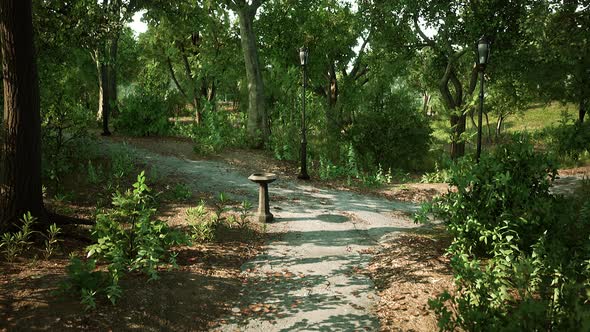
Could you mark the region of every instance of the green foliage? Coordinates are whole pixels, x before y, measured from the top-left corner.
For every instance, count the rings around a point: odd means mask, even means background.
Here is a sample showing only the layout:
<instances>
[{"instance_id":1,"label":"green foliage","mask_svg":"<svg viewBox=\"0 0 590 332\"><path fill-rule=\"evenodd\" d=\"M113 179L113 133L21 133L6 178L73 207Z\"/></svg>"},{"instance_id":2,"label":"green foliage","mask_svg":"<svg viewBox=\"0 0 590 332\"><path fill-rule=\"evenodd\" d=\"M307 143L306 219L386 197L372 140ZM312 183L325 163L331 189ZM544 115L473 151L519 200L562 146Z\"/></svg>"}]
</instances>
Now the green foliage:
<instances>
[{"instance_id":1,"label":"green foliage","mask_svg":"<svg viewBox=\"0 0 590 332\"><path fill-rule=\"evenodd\" d=\"M8 262L12 262L17 257L25 251L29 249L32 243L31 236L34 232L31 228L37 219L32 216L30 212L26 212L20 220L22 226L19 227L19 231L12 233L8 232L4 233L0 239L0 248L3 248L2 252L4 253L5 258Z\"/></svg>"},{"instance_id":2,"label":"green foliage","mask_svg":"<svg viewBox=\"0 0 590 332\"><path fill-rule=\"evenodd\" d=\"M428 150L431 131L427 120L415 107L410 95L400 92L395 93L377 94L374 100L369 99L366 104L367 110L359 113L351 129L348 137L352 143L357 155L359 164L364 165L375 165L379 164L386 168L415 168L421 163Z\"/></svg>"},{"instance_id":3,"label":"green foliage","mask_svg":"<svg viewBox=\"0 0 590 332\"><path fill-rule=\"evenodd\" d=\"M194 241L203 242L209 242L214 240L215 236L215 218L206 218L208 214L205 205L204 201L201 201L199 205L193 208L189 208L187 211L187 220L189 224L191 232L191 236Z\"/></svg>"},{"instance_id":4,"label":"green foliage","mask_svg":"<svg viewBox=\"0 0 590 332\"><path fill-rule=\"evenodd\" d=\"M99 164L96 168L90 160L88 160L87 165L87 179L88 183L95 185L99 184L102 180L103 176L103 171L101 166Z\"/></svg>"},{"instance_id":5,"label":"green foliage","mask_svg":"<svg viewBox=\"0 0 590 332\"><path fill-rule=\"evenodd\" d=\"M349 183L352 178L359 178L362 172L359 169L357 161L357 156L352 144L347 144L346 146L341 148L340 155L345 154L345 158L342 163L344 165L336 165L326 156L320 156L319 165L319 170L318 170L320 179L325 180L329 180L342 177L346 177Z\"/></svg>"},{"instance_id":6,"label":"green foliage","mask_svg":"<svg viewBox=\"0 0 590 332\"><path fill-rule=\"evenodd\" d=\"M250 214L250 210L251 210L253 205L250 201L244 200L239 207L238 212L239 210L239 218L237 221L238 227L243 228L247 226L248 222L248 218Z\"/></svg>"},{"instance_id":7,"label":"green foliage","mask_svg":"<svg viewBox=\"0 0 590 332\"><path fill-rule=\"evenodd\" d=\"M218 198L218 200L214 202L214 213L212 217L216 222L222 221L222 214L228 210L227 203L228 205L228 198L226 194L222 192L220 192Z\"/></svg>"},{"instance_id":8,"label":"green foliage","mask_svg":"<svg viewBox=\"0 0 590 332\"><path fill-rule=\"evenodd\" d=\"M55 251L57 246L61 240L57 237L61 233L61 229L54 223L49 226L47 230L47 234L42 234L45 238L44 245L44 251L45 259L48 259Z\"/></svg>"},{"instance_id":9,"label":"green foliage","mask_svg":"<svg viewBox=\"0 0 590 332\"><path fill-rule=\"evenodd\" d=\"M87 109L78 106L66 104L56 104L51 106L43 112L42 127L42 154L43 174L45 178L49 179L55 192L59 192L61 180L63 176L75 170L75 166L79 161L79 156L88 156L87 148L90 144L90 138L88 132L89 123L92 123L92 116Z\"/></svg>"},{"instance_id":10,"label":"green foliage","mask_svg":"<svg viewBox=\"0 0 590 332\"><path fill-rule=\"evenodd\" d=\"M154 219L153 197L149 194L150 190L146 183L144 171L137 176L137 180L133 185L133 190L128 190L124 193L116 192L112 200L113 209L109 211L100 211L97 215L96 224L93 228L92 233L97 242L88 247L88 258L94 258L85 264L81 264L77 258L71 261L72 271L68 287L82 291L83 300L89 301L96 294L105 294L110 301L114 304L123 292L118 285L119 280L128 271L140 271L149 276L151 280L157 279L158 268L165 266L176 266L175 254L169 251L174 246L189 243L187 237L179 231L173 230L165 223ZM91 272L94 268L94 259L105 260L108 265L107 283ZM83 283L86 278L90 278L93 287L87 287ZM92 306L92 302L88 302L87 306ZM75 277L78 273L82 277Z\"/></svg>"},{"instance_id":11,"label":"green foliage","mask_svg":"<svg viewBox=\"0 0 590 332\"><path fill-rule=\"evenodd\" d=\"M115 129L129 135L138 136L154 136L167 134L170 127L169 119L171 107L166 95L159 93L153 93L142 87L137 88L134 92L130 94L121 100L120 113L118 117L114 120L114 125Z\"/></svg>"},{"instance_id":12,"label":"green foliage","mask_svg":"<svg viewBox=\"0 0 590 332\"><path fill-rule=\"evenodd\" d=\"M69 265L66 268L68 279L61 286L61 290L64 292L79 294L81 302L84 305L86 310L97 308L95 298L97 294L105 292L107 287L109 287L110 281L106 273L100 271L96 271L96 262L93 258L83 262L79 257L71 256Z\"/></svg>"},{"instance_id":13,"label":"green foliage","mask_svg":"<svg viewBox=\"0 0 590 332\"><path fill-rule=\"evenodd\" d=\"M187 201L191 199L192 195L192 190L185 184L176 184L173 189L172 192L173 199L176 201Z\"/></svg>"},{"instance_id":14,"label":"green foliage","mask_svg":"<svg viewBox=\"0 0 590 332\"><path fill-rule=\"evenodd\" d=\"M558 126L553 128L546 129L543 135L548 137L549 148L555 153L563 159L575 161L579 160L584 154L588 155L590 152L590 122L587 121L583 123L576 121L572 123L570 116L564 112Z\"/></svg>"},{"instance_id":15,"label":"green foliage","mask_svg":"<svg viewBox=\"0 0 590 332\"><path fill-rule=\"evenodd\" d=\"M141 271L149 275L151 279L157 279L157 268L170 262L174 265L174 260L172 256L169 261L163 261L172 246L188 243L182 233L170 229L166 223L152 218L156 210L152 208L153 200L149 193L150 189L145 182L145 176L143 171L137 178L137 182L133 184L133 190L128 190L124 193L116 192L113 196L113 210L97 214L97 223L93 230L93 236L97 239L97 243L88 247L88 257L95 255L110 262L111 273L118 274L124 269Z\"/></svg>"},{"instance_id":16,"label":"green foliage","mask_svg":"<svg viewBox=\"0 0 590 332\"><path fill-rule=\"evenodd\" d=\"M433 172L428 172L424 173L422 177L420 182L423 183L447 183L451 181L450 175L448 170L446 169L442 169L440 168L438 163L435 163L435 168Z\"/></svg>"},{"instance_id":17,"label":"green foliage","mask_svg":"<svg viewBox=\"0 0 590 332\"><path fill-rule=\"evenodd\" d=\"M490 154L482 156L478 165L464 160L450 170L451 183L457 190L436 199L423 210L443 220L454 239L448 250L458 289L454 295L445 293L430 301L431 308L438 314L440 330L450 331L458 328L466 331L531 330L574 330L582 326L590 326L588 302L590 298L590 208L589 195L575 199L554 197L549 192L551 182L556 176L555 166L548 157L536 153L526 137L516 135L513 142L500 146ZM426 216L422 213L417 219L424 221Z\"/></svg>"},{"instance_id":18,"label":"green foliage","mask_svg":"<svg viewBox=\"0 0 590 332\"><path fill-rule=\"evenodd\" d=\"M220 110L216 111L212 111L210 103L208 111L203 114L203 125L197 125L196 123L186 124L176 122L171 132L177 135L191 138L195 143L194 149L196 153L205 155L215 153L230 147L243 147L247 144L245 128L245 119L243 114Z\"/></svg>"}]
</instances>

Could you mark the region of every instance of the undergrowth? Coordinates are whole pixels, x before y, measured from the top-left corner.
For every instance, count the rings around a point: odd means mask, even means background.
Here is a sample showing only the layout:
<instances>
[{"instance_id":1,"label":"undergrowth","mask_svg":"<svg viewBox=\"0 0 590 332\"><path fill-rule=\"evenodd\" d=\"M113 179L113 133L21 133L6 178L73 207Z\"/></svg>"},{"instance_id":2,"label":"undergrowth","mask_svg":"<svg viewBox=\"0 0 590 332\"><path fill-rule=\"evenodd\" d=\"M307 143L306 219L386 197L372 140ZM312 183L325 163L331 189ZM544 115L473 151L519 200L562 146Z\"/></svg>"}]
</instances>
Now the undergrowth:
<instances>
[{"instance_id":1,"label":"undergrowth","mask_svg":"<svg viewBox=\"0 0 590 332\"><path fill-rule=\"evenodd\" d=\"M443 221L454 239L448 250L457 286L456 292L446 292L429 302L438 317L440 331L464 330L469 331L559 331L590 330L590 185L588 180L574 196L565 198L552 195L549 190L557 174L555 163L548 157L535 151L528 138L516 135L511 142L497 147L492 153L483 155L478 165L466 159L450 169L450 184L458 189L426 205L416 220L426 222L428 213Z\"/></svg>"}]
</instances>

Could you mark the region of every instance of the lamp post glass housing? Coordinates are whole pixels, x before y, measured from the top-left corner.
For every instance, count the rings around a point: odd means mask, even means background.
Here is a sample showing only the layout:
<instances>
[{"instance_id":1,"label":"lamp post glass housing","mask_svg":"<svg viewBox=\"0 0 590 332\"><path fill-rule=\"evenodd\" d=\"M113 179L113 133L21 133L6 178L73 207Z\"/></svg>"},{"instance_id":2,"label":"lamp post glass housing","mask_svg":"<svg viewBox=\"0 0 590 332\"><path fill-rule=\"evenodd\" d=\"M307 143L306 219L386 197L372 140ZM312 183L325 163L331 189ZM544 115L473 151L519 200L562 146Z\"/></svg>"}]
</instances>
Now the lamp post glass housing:
<instances>
[{"instance_id":1,"label":"lamp post glass housing","mask_svg":"<svg viewBox=\"0 0 590 332\"><path fill-rule=\"evenodd\" d=\"M306 135L306 118L305 114L306 88L306 68L308 61L308 51L306 47L301 47L299 51L300 63L302 67L303 73L303 81L302 85L303 89L302 98L302 110L301 133L301 166L300 173L298 176L299 179L307 180L310 178L307 172L306 151L307 144Z\"/></svg>"},{"instance_id":2,"label":"lamp post glass housing","mask_svg":"<svg viewBox=\"0 0 590 332\"><path fill-rule=\"evenodd\" d=\"M484 72L485 68L488 63L490 54L490 44L486 37L482 36L478 41L477 50L477 64L479 68L480 72L480 95L479 93L480 104L478 118L478 131L477 140L476 161L479 162L480 157L481 153L482 135L482 118L484 98Z\"/></svg>"},{"instance_id":3,"label":"lamp post glass housing","mask_svg":"<svg viewBox=\"0 0 590 332\"><path fill-rule=\"evenodd\" d=\"M299 51L300 60L300 64L303 66L307 65L308 55L308 49L304 47L301 47Z\"/></svg>"},{"instance_id":4,"label":"lamp post glass housing","mask_svg":"<svg viewBox=\"0 0 590 332\"><path fill-rule=\"evenodd\" d=\"M490 50L490 44L486 37L482 36L478 42L478 65L483 69L487 64L489 60Z\"/></svg>"}]
</instances>

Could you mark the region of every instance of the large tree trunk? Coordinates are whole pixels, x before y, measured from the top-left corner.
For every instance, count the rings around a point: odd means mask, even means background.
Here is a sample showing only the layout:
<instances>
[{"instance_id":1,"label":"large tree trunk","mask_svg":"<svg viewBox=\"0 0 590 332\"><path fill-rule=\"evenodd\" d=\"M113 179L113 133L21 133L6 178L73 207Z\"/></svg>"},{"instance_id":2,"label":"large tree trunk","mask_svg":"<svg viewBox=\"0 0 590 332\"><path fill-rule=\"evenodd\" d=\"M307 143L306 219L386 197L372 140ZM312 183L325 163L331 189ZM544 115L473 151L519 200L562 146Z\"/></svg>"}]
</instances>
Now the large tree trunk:
<instances>
[{"instance_id":1,"label":"large tree trunk","mask_svg":"<svg viewBox=\"0 0 590 332\"><path fill-rule=\"evenodd\" d=\"M114 116L118 114L118 102L117 79L117 64L118 42L118 36L116 36L111 42L109 53L108 71L109 89L109 96L110 115Z\"/></svg>"},{"instance_id":2,"label":"large tree trunk","mask_svg":"<svg viewBox=\"0 0 590 332\"><path fill-rule=\"evenodd\" d=\"M96 55L96 62L98 74L99 88L99 103L97 115L97 119L102 121L102 125L103 131L100 135L106 136L110 136L111 134L108 127L109 126L110 106L110 92L111 90L109 86L110 82L108 72L108 67L106 63L105 64L104 54L97 50L95 53Z\"/></svg>"},{"instance_id":3,"label":"large tree trunk","mask_svg":"<svg viewBox=\"0 0 590 332\"><path fill-rule=\"evenodd\" d=\"M238 13L240 28L241 43L243 51L245 63L249 98L248 113L247 130L251 145L256 148L262 148L264 144L269 138L270 132L265 104L264 88L254 32L253 27L253 22L257 7L249 5L246 5L239 8Z\"/></svg>"},{"instance_id":4,"label":"large tree trunk","mask_svg":"<svg viewBox=\"0 0 590 332\"><path fill-rule=\"evenodd\" d=\"M465 152L465 141L460 138L461 134L465 132L466 124L466 113L461 115L451 115L450 120L453 132L453 138L451 144L451 148L450 155L452 159L455 159L464 156Z\"/></svg>"},{"instance_id":5,"label":"large tree trunk","mask_svg":"<svg viewBox=\"0 0 590 332\"><path fill-rule=\"evenodd\" d=\"M467 51L467 48L459 53L454 54L449 61L443 77L439 83L439 88L443 100L448 110L452 111L450 118L450 122L452 130L452 138L450 155L452 159L456 159L465 155L465 142L460 136L465 132L466 126L466 120L467 116L464 111L463 106L465 103L462 83L457 77L453 63ZM477 67L473 66L469 83L466 93L467 96L472 95L477 84L477 76L478 72ZM452 94L449 84L454 87Z\"/></svg>"},{"instance_id":6,"label":"large tree trunk","mask_svg":"<svg viewBox=\"0 0 590 332\"><path fill-rule=\"evenodd\" d=\"M0 36L2 43L2 56L4 92L4 116L2 126L0 177L0 231L5 230L18 221L18 217L28 211L35 216L40 217L44 216L41 176L40 102L36 63L33 42L33 37L31 0L3 0L0 5Z\"/></svg>"}]
</instances>

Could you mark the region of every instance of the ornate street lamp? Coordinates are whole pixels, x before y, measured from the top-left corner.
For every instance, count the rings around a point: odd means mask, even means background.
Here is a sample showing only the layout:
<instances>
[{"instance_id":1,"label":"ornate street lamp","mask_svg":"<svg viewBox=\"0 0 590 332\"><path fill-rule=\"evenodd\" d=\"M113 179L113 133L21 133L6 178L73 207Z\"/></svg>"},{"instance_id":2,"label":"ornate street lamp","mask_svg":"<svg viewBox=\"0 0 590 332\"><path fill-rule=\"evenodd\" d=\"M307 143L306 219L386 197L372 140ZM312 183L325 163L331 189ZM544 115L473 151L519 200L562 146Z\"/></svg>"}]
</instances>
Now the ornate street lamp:
<instances>
[{"instance_id":1,"label":"ornate street lamp","mask_svg":"<svg viewBox=\"0 0 590 332\"><path fill-rule=\"evenodd\" d=\"M488 39L483 35L478 41L477 52L477 65L479 69L480 73L480 95L479 93L480 104L478 118L478 133L477 140L476 161L479 162L480 157L481 153L482 135L482 118L484 99L484 73L486 65L488 64L490 52L490 43Z\"/></svg>"},{"instance_id":2,"label":"ornate street lamp","mask_svg":"<svg viewBox=\"0 0 590 332\"><path fill-rule=\"evenodd\" d=\"M307 172L306 151L307 144L306 135L306 119L305 112L306 90L306 69L308 61L308 49L302 46L299 51L300 63L302 67L303 75L303 79L302 110L301 133L301 165L300 174L298 175L298 179L308 180L310 178Z\"/></svg>"}]
</instances>

